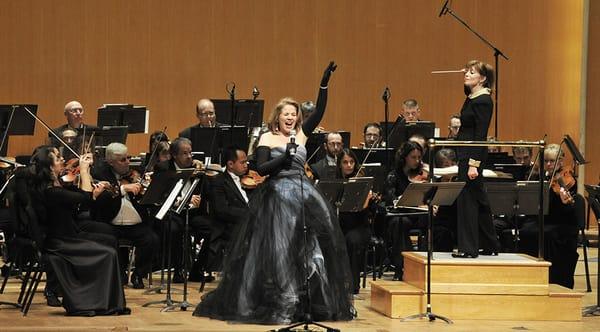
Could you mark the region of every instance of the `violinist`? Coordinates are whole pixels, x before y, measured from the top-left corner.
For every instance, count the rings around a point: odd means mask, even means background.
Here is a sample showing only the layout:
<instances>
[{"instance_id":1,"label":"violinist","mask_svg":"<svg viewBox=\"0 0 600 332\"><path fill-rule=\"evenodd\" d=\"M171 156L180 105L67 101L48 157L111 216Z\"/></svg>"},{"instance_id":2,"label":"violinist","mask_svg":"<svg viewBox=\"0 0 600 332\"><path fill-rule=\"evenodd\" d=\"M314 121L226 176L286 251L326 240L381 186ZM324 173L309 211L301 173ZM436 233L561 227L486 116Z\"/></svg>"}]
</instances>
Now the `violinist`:
<instances>
[{"instance_id":1,"label":"violinist","mask_svg":"<svg viewBox=\"0 0 600 332\"><path fill-rule=\"evenodd\" d=\"M401 196L410 183L421 176L423 172L422 156L423 150L419 144L414 142L409 141L402 144L395 154L395 168L387 174L385 185L385 200L386 206L393 206L396 199ZM394 280L402 280L403 276L403 262L402 251L411 250L412 246L408 231L414 228L424 228L426 225L426 218L412 217L394 217L388 221L388 233L391 238L387 240L392 244L391 256L391 260L395 267Z\"/></svg>"},{"instance_id":2,"label":"violinist","mask_svg":"<svg viewBox=\"0 0 600 332\"><path fill-rule=\"evenodd\" d=\"M208 253L209 242L212 229L212 222L206 216L207 213L206 200L201 199L201 195L205 196L209 196L209 185L208 181L202 181L201 186L199 186L193 194L189 202L193 208L190 212L189 226L192 233L196 234L198 238L205 238L198 260L205 260ZM155 175L162 172L193 168L198 164L192 157L192 144L190 140L184 137L177 137L171 144L169 150L171 158L155 165L154 169ZM170 233L172 252L171 259L175 273L174 272L173 283L181 283L185 280L182 272L183 262L182 250L183 248L183 239L184 221L182 217L172 213L171 235Z\"/></svg>"},{"instance_id":3,"label":"violinist","mask_svg":"<svg viewBox=\"0 0 600 332\"><path fill-rule=\"evenodd\" d=\"M365 143L360 146L366 149L373 148L377 148L381 146L382 140L382 131L381 127L378 123L372 122L366 124L363 130L363 142Z\"/></svg>"},{"instance_id":4,"label":"violinist","mask_svg":"<svg viewBox=\"0 0 600 332\"><path fill-rule=\"evenodd\" d=\"M348 255L350 259L350 267L353 279L353 290L354 294L358 294L360 289L360 275L366 248L368 246L371 236L371 228L369 223L370 213L369 204L371 197L371 193L367 198L363 205L363 210L356 212L339 212L339 220L341 228L346 240L346 244ZM362 176L359 174L359 163L354 153L347 149L343 149L338 160L336 171L338 179L347 179Z\"/></svg>"},{"instance_id":5,"label":"violinist","mask_svg":"<svg viewBox=\"0 0 600 332\"><path fill-rule=\"evenodd\" d=\"M146 153L145 158L143 164L143 168L147 171L152 171L156 163L169 159L170 159L169 146L169 139L167 135L164 131L155 131L150 135L149 142L149 147Z\"/></svg>"},{"instance_id":6,"label":"violinist","mask_svg":"<svg viewBox=\"0 0 600 332\"><path fill-rule=\"evenodd\" d=\"M335 132L331 132L326 135L325 139L325 143L323 143L323 148L325 149L326 153L325 157L310 166L314 174L314 178L322 180L327 179L331 179L335 178L337 160L343 148L343 142L342 137L339 133Z\"/></svg>"},{"instance_id":7,"label":"violinist","mask_svg":"<svg viewBox=\"0 0 600 332\"><path fill-rule=\"evenodd\" d=\"M460 116L455 114L456 115L451 115L449 122L448 129L449 130L447 139L456 139L457 136L460 129L461 123Z\"/></svg>"},{"instance_id":8,"label":"violinist","mask_svg":"<svg viewBox=\"0 0 600 332\"><path fill-rule=\"evenodd\" d=\"M544 220L544 259L552 263L549 273L549 281L570 288L574 287L574 272L578 257L577 248L578 235L580 218L583 218L584 208L583 198L576 193L576 181L563 164L564 150L559 157L559 144L549 144L544 151L544 170L548 181L557 163L556 172L552 184L555 188L560 177L562 182L570 183L571 187L550 189L549 198L549 211ZM523 251L533 256L537 255L537 233L538 227L536 218L524 223L520 231L521 237L521 247Z\"/></svg>"},{"instance_id":9,"label":"violinist","mask_svg":"<svg viewBox=\"0 0 600 332\"><path fill-rule=\"evenodd\" d=\"M84 109L81 103L77 101L71 101L66 104L64 108L64 114L66 118L67 123L59 127L53 129L55 134L62 135L65 130L70 130L75 131L77 135L75 140L73 140L73 144L82 144L81 140L84 130L91 129L97 129L97 126L89 125L84 123ZM60 147L61 143L52 135L49 132L48 136L50 140L52 145L56 147Z\"/></svg>"},{"instance_id":10,"label":"violinist","mask_svg":"<svg viewBox=\"0 0 600 332\"><path fill-rule=\"evenodd\" d=\"M144 288L143 279L151 270L152 262L160 242L158 235L154 232L146 209L139 205L136 198L142 189L141 183L131 183L129 176L131 172L129 165L128 150L124 144L118 143L111 143L106 148L104 163L95 167L93 171L94 179L102 181L107 181L117 189L116 194L105 191L98 198L93 206L92 211L97 220L111 225L118 238L132 241L136 249L136 268L131 277L132 288L139 289ZM126 252L120 252L120 260L122 271L126 271L128 257Z\"/></svg>"},{"instance_id":11,"label":"violinist","mask_svg":"<svg viewBox=\"0 0 600 332\"><path fill-rule=\"evenodd\" d=\"M198 119L198 123L194 126L189 127L185 129L179 133L179 137L183 137L191 139L191 128L206 128L221 127L225 125L216 121L216 115L215 108L213 102L209 99L200 99L196 106L196 118Z\"/></svg>"},{"instance_id":12,"label":"violinist","mask_svg":"<svg viewBox=\"0 0 600 332\"><path fill-rule=\"evenodd\" d=\"M239 224L243 222L248 215L248 206L249 198L251 193L244 188L241 178L248 173L248 169L247 156L244 150L237 146L230 146L223 150L223 158L226 163L225 172L216 175L211 183L212 193L211 203L212 203L211 215L214 221L212 239L210 245L214 252L219 252L218 248L225 248L232 238L235 227ZM201 272L208 267L203 266Z\"/></svg>"}]
</instances>

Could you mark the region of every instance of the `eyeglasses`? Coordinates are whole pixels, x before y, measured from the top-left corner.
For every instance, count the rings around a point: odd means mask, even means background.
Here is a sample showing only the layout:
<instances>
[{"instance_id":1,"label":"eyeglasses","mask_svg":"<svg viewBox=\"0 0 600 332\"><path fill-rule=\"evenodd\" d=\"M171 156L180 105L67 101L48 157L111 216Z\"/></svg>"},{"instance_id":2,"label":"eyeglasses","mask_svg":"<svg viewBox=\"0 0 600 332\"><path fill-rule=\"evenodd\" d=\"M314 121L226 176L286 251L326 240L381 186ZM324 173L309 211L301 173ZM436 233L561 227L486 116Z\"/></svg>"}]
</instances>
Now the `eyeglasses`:
<instances>
[{"instance_id":1,"label":"eyeglasses","mask_svg":"<svg viewBox=\"0 0 600 332\"><path fill-rule=\"evenodd\" d=\"M213 117L215 116L215 112L209 112L205 113L200 113L199 116L204 118L207 117Z\"/></svg>"},{"instance_id":2,"label":"eyeglasses","mask_svg":"<svg viewBox=\"0 0 600 332\"><path fill-rule=\"evenodd\" d=\"M72 108L74 109L69 109L68 112L72 114L78 113L82 113L85 111L81 108Z\"/></svg>"}]
</instances>

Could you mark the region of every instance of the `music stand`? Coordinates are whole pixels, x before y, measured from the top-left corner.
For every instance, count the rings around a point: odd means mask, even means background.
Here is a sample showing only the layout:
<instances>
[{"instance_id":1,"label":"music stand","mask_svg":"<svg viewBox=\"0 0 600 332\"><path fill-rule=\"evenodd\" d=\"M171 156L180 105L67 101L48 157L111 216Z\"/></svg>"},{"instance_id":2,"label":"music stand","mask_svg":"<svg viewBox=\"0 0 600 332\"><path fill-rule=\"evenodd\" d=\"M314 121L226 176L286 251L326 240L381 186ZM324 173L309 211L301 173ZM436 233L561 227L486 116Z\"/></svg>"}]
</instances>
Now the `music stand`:
<instances>
[{"instance_id":1,"label":"music stand","mask_svg":"<svg viewBox=\"0 0 600 332\"><path fill-rule=\"evenodd\" d=\"M238 100L235 100L234 107L235 117L233 125L236 126L245 126L250 128L255 127L261 127L262 125L264 105L264 100L249 100L242 99ZM231 104L232 103L231 99L211 99L215 108L216 120L219 123L225 124L230 126L232 124L231 117L232 117L231 113L232 109Z\"/></svg>"},{"instance_id":2,"label":"music stand","mask_svg":"<svg viewBox=\"0 0 600 332\"><path fill-rule=\"evenodd\" d=\"M589 215L589 209L592 209L598 222L598 226L600 226L600 186L585 185L585 189L588 194L588 217ZM597 265L597 287L596 291L597 295L596 304L584 308L582 314L584 316L596 316L600 315L600 261ZM600 256L600 241L597 242L597 248Z\"/></svg>"},{"instance_id":3,"label":"music stand","mask_svg":"<svg viewBox=\"0 0 600 332\"><path fill-rule=\"evenodd\" d=\"M219 154L219 132L220 128L216 127L192 127L191 130L190 139L192 143L192 147L193 151L204 152L205 157L210 157L213 161L218 160Z\"/></svg>"},{"instance_id":4,"label":"music stand","mask_svg":"<svg viewBox=\"0 0 600 332\"><path fill-rule=\"evenodd\" d=\"M434 137L435 131L435 122L425 121L405 122L403 117L398 117L394 123L388 122L381 122L382 129L384 126L388 128L389 143L389 147L398 148L411 137L417 134L423 136L427 140Z\"/></svg>"},{"instance_id":5,"label":"music stand","mask_svg":"<svg viewBox=\"0 0 600 332\"><path fill-rule=\"evenodd\" d=\"M391 148L373 148L369 149L357 148L351 148L351 151L355 153L359 161L363 161L363 163L379 163L384 166L385 169L387 169L386 158L390 157L389 158L390 162L394 160L395 149ZM366 160L367 155L368 153L368 157Z\"/></svg>"},{"instance_id":6,"label":"music stand","mask_svg":"<svg viewBox=\"0 0 600 332\"><path fill-rule=\"evenodd\" d=\"M156 219L163 220L164 216L172 207L175 202L177 197L183 188L183 184L188 180L193 173L193 170L180 170L178 171L168 171L155 174L140 203L142 205L162 205L159 211L156 215ZM165 270L165 256L166 258L167 277L166 298L160 301L152 301L141 305L145 307L156 304L165 304L164 310L171 307L180 301L173 301L171 295L171 242L170 238L172 218L168 218L167 222L166 237L166 246L163 247L163 255L161 272ZM164 278L161 274L161 285Z\"/></svg>"},{"instance_id":7,"label":"music stand","mask_svg":"<svg viewBox=\"0 0 600 332\"><path fill-rule=\"evenodd\" d=\"M411 183L404 192L398 203L406 206L417 206L427 204L428 208L427 247L428 245L427 256L427 305L425 313L420 313L403 318L402 321L419 318L427 318L430 322L438 318L449 324L453 323L450 319L436 314L432 312L431 299L431 265L433 245L432 229L433 213L433 206L447 206L452 205L464 187L465 182L459 182L437 183L428 182L426 183Z\"/></svg>"},{"instance_id":8,"label":"music stand","mask_svg":"<svg viewBox=\"0 0 600 332\"><path fill-rule=\"evenodd\" d=\"M5 156L7 155L8 141L10 135L33 135L35 127L35 118L29 115L24 109L26 106L32 113L36 114L38 106L33 104L24 104L22 105L0 105L0 135L2 135L2 146L0 146L0 155Z\"/></svg>"},{"instance_id":9,"label":"music stand","mask_svg":"<svg viewBox=\"0 0 600 332\"><path fill-rule=\"evenodd\" d=\"M369 192L372 188L373 182L373 178L353 178L348 180L331 180L319 181L316 186L321 189L325 197L336 209L338 216L340 212L358 212L363 210L363 206L368 196Z\"/></svg>"},{"instance_id":10,"label":"music stand","mask_svg":"<svg viewBox=\"0 0 600 332\"><path fill-rule=\"evenodd\" d=\"M131 104L106 104L98 109L97 124L99 127L108 126L126 126L128 133L148 133L149 113L145 106L135 106Z\"/></svg>"},{"instance_id":11,"label":"music stand","mask_svg":"<svg viewBox=\"0 0 600 332\"><path fill-rule=\"evenodd\" d=\"M244 126L229 126L227 127L220 127L218 137L218 151L220 156L221 152L223 148L234 143L243 148L248 146L249 144L248 127ZM222 165L225 166L225 161L222 161Z\"/></svg>"}]
</instances>

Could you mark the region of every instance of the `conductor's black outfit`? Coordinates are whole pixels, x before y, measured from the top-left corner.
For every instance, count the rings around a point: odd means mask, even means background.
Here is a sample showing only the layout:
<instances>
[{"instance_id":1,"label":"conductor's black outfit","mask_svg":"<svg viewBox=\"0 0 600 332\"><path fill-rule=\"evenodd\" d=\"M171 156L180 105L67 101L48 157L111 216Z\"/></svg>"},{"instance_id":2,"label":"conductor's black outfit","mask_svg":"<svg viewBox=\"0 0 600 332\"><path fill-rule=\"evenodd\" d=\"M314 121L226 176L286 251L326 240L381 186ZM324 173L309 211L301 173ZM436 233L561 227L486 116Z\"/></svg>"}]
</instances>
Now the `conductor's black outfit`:
<instances>
[{"instance_id":1,"label":"conductor's black outfit","mask_svg":"<svg viewBox=\"0 0 600 332\"><path fill-rule=\"evenodd\" d=\"M480 247L487 253L497 253L499 246L492 220L489 200L483 185L482 166L487 156L487 147L458 147L457 152L459 171L458 180L466 183L457 200L457 230L459 257L478 257ZM483 88L467 97L461 109L461 127L457 137L458 141L486 141L489 126L493 110L493 104L489 89ZM478 177L471 181L467 175L470 165L478 167Z\"/></svg>"}]
</instances>

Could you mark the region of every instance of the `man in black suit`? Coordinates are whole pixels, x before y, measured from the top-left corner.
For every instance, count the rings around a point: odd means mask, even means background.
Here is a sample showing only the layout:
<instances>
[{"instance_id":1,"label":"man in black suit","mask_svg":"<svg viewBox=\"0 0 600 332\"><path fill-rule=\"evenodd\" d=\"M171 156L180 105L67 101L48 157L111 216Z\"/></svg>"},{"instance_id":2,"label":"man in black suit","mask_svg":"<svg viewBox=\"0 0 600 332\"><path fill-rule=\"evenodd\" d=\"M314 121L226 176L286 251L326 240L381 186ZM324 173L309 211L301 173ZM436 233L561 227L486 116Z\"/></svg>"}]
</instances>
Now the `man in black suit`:
<instances>
[{"instance_id":1,"label":"man in black suit","mask_svg":"<svg viewBox=\"0 0 600 332\"><path fill-rule=\"evenodd\" d=\"M136 268L131 278L133 288L139 289L144 288L143 277L151 272L152 262L159 245L159 238L152 228L146 210L137 203L136 197L142 189L140 183L133 183L121 184L120 181L131 181L126 178L130 171L129 166L129 159L127 155L127 147L120 143L110 143L106 149L105 162L95 167L93 171L94 179L111 183L115 189L114 192L105 191L97 198L92 207L92 212L96 220L112 225L117 238L122 238L130 240L136 248ZM121 255L120 260L122 266L128 262L127 255Z\"/></svg>"},{"instance_id":2,"label":"man in black suit","mask_svg":"<svg viewBox=\"0 0 600 332\"><path fill-rule=\"evenodd\" d=\"M336 170L337 158L341 153L344 147L343 142L341 135L337 132L329 132L325 138L326 141L323 145L324 150L325 148L326 153L325 157L310 166L313 172L315 179L323 180L326 179L334 179L336 176Z\"/></svg>"},{"instance_id":3,"label":"man in black suit","mask_svg":"<svg viewBox=\"0 0 600 332\"><path fill-rule=\"evenodd\" d=\"M202 185L197 188L191 198L190 203L192 207L189 223L190 231L196 234L197 238L201 238L206 239L198 258L204 257L210 237L211 229L211 221L205 215L206 206L201 198L201 193L207 193L207 185L206 181L202 181ZM171 155L171 160L166 160L155 165L154 170L155 174L168 171L173 171L195 167L197 162L192 159L192 147L191 142L188 138L182 137L178 137L170 144L169 151ZM179 283L184 281L182 272L183 262L183 242L184 220L181 216L174 214L171 217L172 220L170 236L171 244L171 256L172 266L175 272L172 282Z\"/></svg>"},{"instance_id":4,"label":"man in black suit","mask_svg":"<svg viewBox=\"0 0 600 332\"><path fill-rule=\"evenodd\" d=\"M198 120L198 124L192 126L185 129L179 133L179 137L183 137L191 139L191 128L207 128L220 127L224 125L217 122L215 110L213 102L209 99L200 99L196 107L196 116Z\"/></svg>"}]
</instances>

